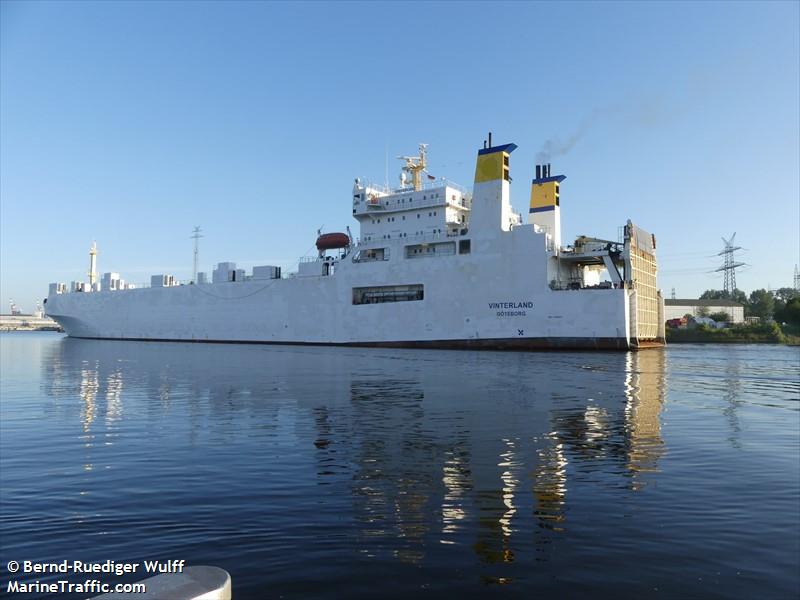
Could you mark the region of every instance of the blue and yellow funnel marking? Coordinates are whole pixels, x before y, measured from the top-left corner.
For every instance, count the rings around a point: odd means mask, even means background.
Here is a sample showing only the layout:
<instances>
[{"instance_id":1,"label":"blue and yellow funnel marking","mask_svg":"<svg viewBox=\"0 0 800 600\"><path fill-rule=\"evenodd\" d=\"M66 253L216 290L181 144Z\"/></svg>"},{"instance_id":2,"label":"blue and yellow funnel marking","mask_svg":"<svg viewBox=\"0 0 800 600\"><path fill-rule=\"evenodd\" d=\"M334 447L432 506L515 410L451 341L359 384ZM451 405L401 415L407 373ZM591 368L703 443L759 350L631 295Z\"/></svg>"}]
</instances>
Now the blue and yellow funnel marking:
<instances>
[{"instance_id":1,"label":"blue and yellow funnel marking","mask_svg":"<svg viewBox=\"0 0 800 600\"><path fill-rule=\"evenodd\" d=\"M476 164L476 169L474 183L480 183L497 180L505 180L510 181L509 172L509 154L518 147L512 143L499 146L484 148L479 150Z\"/></svg>"},{"instance_id":2,"label":"blue and yellow funnel marking","mask_svg":"<svg viewBox=\"0 0 800 600\"><path fill-rule=\"evenodd\" d=\"M532 182L530 200L530 213L543 212L553 210L559 205L559 185L566 177L562 175L535 179Z\"/></svg>"}]
</instances>

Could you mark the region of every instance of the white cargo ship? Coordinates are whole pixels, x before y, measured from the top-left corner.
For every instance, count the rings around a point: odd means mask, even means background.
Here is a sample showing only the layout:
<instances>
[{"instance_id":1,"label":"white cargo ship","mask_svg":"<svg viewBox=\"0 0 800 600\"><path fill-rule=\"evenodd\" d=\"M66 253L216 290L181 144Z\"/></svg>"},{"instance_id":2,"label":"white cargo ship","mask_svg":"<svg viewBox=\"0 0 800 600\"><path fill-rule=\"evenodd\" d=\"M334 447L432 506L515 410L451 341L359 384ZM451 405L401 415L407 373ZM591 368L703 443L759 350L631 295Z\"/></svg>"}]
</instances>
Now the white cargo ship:
<instances>
[{"instance_id":1,"label":"white cargo ship","mask_svg":"<svg viewBox=\"0 0 800 600\"><path fill-rule=\"evenodd\" d=\"M615 241L581 236L568 245L561 245L560 188L564 175L551 175L550 165L538 165L531 185L528 223L511 208L509 167L514 144L492 146L491 135L478 152L472 191L426 173L426 147L421 144L419 156L405 157L398 189L354 180L351 212L361 228L356 240L349 232L320 234L317 240L318 255L301 259L297 272L284 276L276 266L254 267L249 275L233 263L219 263L210 282L195 269L193 280L182 285L169 275L154 275L150 287L132 288L115 273L106 273L98 282L95 246L90 253L89 282L51 283L45 311L72 337L133 340L495 349L580 348L633 349L664 344L663 300L657 285L655 237L627 220Z\"/></svg>"}]
</instances>

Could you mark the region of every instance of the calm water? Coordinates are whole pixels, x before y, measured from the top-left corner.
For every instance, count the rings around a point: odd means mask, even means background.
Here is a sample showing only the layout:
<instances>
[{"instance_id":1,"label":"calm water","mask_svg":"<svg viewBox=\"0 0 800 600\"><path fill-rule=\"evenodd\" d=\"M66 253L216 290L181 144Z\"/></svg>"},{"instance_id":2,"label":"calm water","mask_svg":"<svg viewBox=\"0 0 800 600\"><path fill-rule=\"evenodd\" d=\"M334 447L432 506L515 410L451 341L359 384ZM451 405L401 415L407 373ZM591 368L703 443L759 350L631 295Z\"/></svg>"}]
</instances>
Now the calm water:
<instances>
[{"instance_id":1,"label":"calm water","mask_svg":"<svg viewBox=\"0 0 800 600\"><path fill-rule=\"evenodd\" d=\"M508 353L140 343L69 340L57 334L0 334L2 381L0 433L0 583L6 592L8 561L185 559L190 564L220 565L232 574L235 598L442 597L615 597L792 598L800 591L800 349L774 346L679 346L639 353ZM19 580L52 581L63 576L20 576Z\"/></svg>"}]
</instances>

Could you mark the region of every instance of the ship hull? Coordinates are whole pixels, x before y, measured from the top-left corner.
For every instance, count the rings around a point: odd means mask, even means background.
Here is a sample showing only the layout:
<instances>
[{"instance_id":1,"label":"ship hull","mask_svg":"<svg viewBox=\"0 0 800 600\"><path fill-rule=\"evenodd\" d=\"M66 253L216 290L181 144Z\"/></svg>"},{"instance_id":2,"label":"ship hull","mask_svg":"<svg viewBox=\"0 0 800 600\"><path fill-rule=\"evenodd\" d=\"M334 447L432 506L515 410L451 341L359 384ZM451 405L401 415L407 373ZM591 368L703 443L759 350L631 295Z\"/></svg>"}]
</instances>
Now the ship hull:
<instances>
[{"instance_id":1,"label":"ship hull","mask_svg":"<svg viewBox=\"0 0 800 600\"><path fill-rule=\"evenodd\" d=\"M518 350L565 348L626 350L639 345L630 335L631 289L551 290L548 284L545 238L529 227L520 227L489 243L473 243L473 253L411 260L401 258L364 264L353 261L350 255L339 261L334 274L198 285L50 295L46 305L47 312L70 336L81 338L195 342L297 344L388 347ZM415 300L356 304L356 291L371 286L418 286L421 292Z\"/></svg>"},{"instance_id":2,"label":"ship hull","mask_svg":"<svg viewBox=\"0 0 800 600\"><path fill-rule=\"evenodd\" d=\"M73 338L82 339L151 342L230 344L290 345L350 347L464 350L527 351L563 349L598 350L626 350L661 347L664 343L652 342L642 346L630 345L627 340L620 338L578 338L574 337L550 338L528 338L523 340L512 338L478 340L470 339L448 340L362 342L321 342L279 341L200 339L96 337L69 335Z\"/></svg>"}]
</instances>

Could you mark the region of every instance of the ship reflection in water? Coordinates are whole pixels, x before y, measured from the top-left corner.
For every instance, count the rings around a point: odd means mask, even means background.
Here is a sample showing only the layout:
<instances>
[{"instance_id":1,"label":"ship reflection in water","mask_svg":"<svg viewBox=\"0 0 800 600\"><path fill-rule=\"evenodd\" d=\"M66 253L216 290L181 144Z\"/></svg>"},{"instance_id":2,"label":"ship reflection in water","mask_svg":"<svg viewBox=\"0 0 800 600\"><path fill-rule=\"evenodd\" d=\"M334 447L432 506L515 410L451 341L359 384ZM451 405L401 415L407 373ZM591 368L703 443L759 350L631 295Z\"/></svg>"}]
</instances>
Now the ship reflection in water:
<instances>
[{"instance_id":1,"label":"ship reflection in water","mask_svg":"<svg viewBox=\"0 0 800 600\"><path fill-rule=\"evenodd\" d=\"M741 412L748 408L749 385L718 384L718 403L707 412L703 435L688 407L694 384L672 373L671 361L686 362L680 350L663 349L633 353L500 353L108 342L64 339L48 342L38 383L44 396L37 407L41 431L53 433L49 469L64 476L48 483L36 502L53 516L48 537L34 538L25 552L45 557L92 554L102 558L186 558L191 564L214 563L231 571L237 598L277 595L325 597L456 593L479 596L500 585L523 596L532 591L637 595L659 590L690 595L709 591L696 581L713 573L718 592L762 589L765 566L750 570L735 556L731 525L703 507L722 506L740 522L747 514L746 482L732 479L712 489L719 463L702 445L714 440L718 459L738 451L722 474L744 469ZM675 382L683 394L672 407L681 430L665 436L665 407ZM722 369L719 376L741 378L751 357L743 357L740 370ZM787 538L784 563L799 551ZM784 482L797 487L797 467ZM777 586L790 592L796 580L788 579ZM750 531L741 542L759 545ZM708 559L714 544L721 548L717 558ZM762 485L774 483L759 470Z\"/></svg>"}]
</instances>

